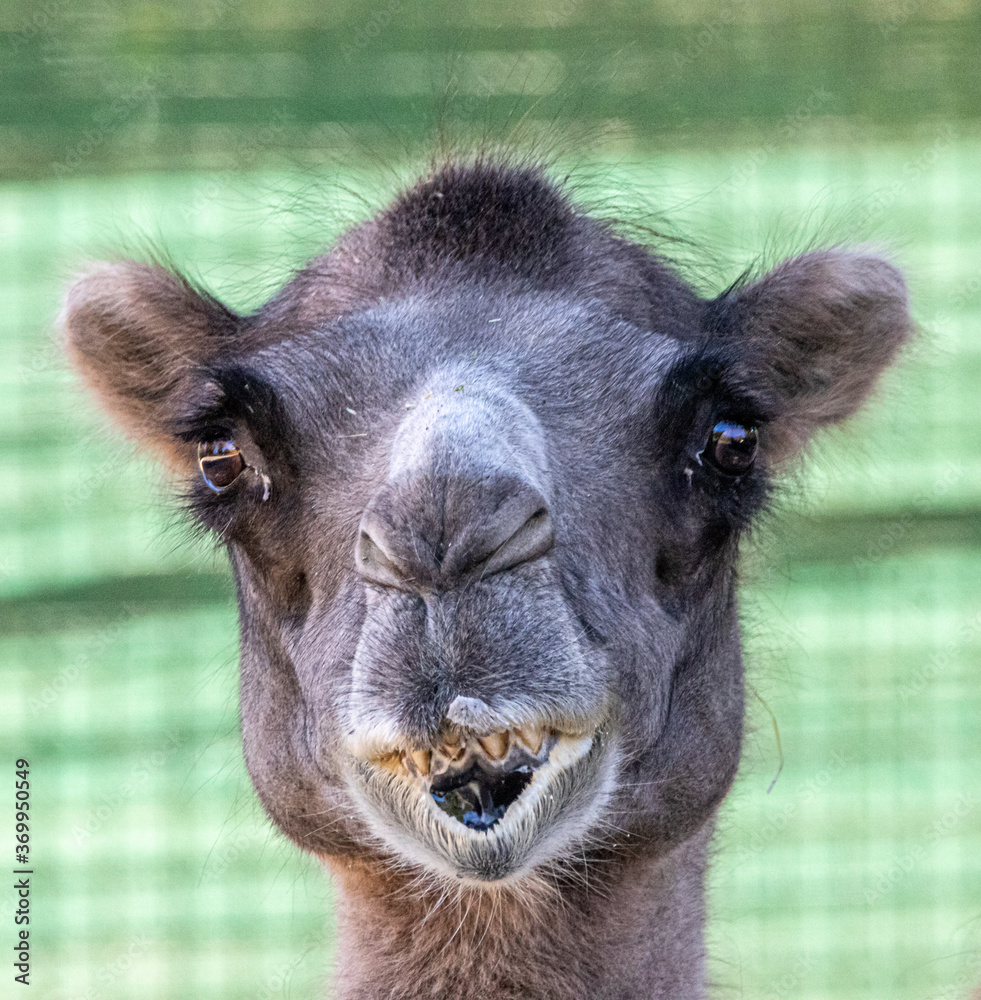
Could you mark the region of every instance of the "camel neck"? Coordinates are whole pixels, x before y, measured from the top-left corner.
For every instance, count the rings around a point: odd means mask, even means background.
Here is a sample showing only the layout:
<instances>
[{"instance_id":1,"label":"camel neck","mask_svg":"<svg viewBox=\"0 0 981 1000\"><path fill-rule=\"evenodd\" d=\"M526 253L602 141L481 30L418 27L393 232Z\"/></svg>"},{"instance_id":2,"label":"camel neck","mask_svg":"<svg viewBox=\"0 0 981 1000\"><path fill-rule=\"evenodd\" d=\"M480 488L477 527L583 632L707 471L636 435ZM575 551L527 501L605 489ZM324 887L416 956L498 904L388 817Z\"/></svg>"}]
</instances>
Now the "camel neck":
<instances>
[{"instance_id":1,"label":"camel neck","mask_svg":"<svg viewBox=\"0 0 981 1000\"><path fill-rule=\"evenodd\" d=\"M335 996L340 1000L370 1000L397 997L401 1000L581 1000L696 1000L704 996L704 875L706 830L656 862L646 858L595 858L555 879L519 890L459 891L424 884L357 861L333 860L330 866L339 888Z\"/></svg>"}]
</instances>

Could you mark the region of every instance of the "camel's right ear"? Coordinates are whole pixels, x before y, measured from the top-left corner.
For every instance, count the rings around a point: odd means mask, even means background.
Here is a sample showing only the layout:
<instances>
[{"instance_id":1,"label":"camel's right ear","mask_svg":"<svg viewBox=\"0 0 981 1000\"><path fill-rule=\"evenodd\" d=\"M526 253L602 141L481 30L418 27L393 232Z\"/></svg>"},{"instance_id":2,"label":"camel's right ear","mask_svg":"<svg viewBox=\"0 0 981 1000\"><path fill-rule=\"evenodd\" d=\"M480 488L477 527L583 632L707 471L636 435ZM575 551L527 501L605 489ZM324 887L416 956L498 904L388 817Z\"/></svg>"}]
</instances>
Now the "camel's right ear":
<instances>
[{"instance_id":1,"label":"camel's right ear","mask_svg":"<svg viewBox=\"0 0 981 1000\"><path fill-rule=\"evenodd\" d=\"M68 357L110 416L130 436L145 444L170 464L182 469L190 458L189 447L174 435L174 427L189 406L203 407L218 390L208 377L210 363L223 354L233 353L240 319L215 299L196 290L186 279L156 264L125 262L95 264L73 284L66 295L60 321Z\"/></svg>"}]
</instances>

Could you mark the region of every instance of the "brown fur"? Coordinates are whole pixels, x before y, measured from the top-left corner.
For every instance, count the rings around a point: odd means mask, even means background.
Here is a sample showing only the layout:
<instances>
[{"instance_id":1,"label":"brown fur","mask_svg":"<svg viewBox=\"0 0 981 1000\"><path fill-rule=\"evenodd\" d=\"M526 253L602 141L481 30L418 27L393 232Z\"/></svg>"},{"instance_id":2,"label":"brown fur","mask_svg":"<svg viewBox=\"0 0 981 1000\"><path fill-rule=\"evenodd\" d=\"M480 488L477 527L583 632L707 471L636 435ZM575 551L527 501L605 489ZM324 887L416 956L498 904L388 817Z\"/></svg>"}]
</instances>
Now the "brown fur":
<instances>
[{"instance_id":1,"label":"brown fur","mask_svg":"<svg viewBox=\"0 0 981 1000\"><path fill-rule=\"evenodd\" d=\"M427 891L425 883L358 860L330 863L340 894L339 922L344 946L336 986L336 1000L410 997L427 1000L466 996L511 1000L567 1000L571 997L611 1000L641 996L686 997L686 985L703 974L704 951L690 946L705 915L700 911L689 913L688 922L674 920L678 908L673 896L696 891L704 870L706 832L683 849L661 860L626 864L614 856L542 876L536 884L517 889ZM683 976L649 979L647 969L662 962L665 951L682 955Z\"/></svg>"},{"instance_id":2,"label":"brown fur","mask_svg":"<svg viewBox=\"0 0 981 1000\"><path fill-rule=\"evenodd\" d=\"M192 396L205 402L208 394L206 375L208 362L233 348L239 318L214 299L196 290L187 280L160 265L129 262L96 264L75 282L65 299L61 324L71 334L65 339L69 358L103 406L131 437L150 444L168 463L186 473L193 457L193 450L176 442L169 432L174 398Z\"/></svg>"},{"instance_id":3,"label":"brown fur","mask_svg":"<svg viewBox=\"0 0 981 1000\"><path fill-rule=\"evenodd\" d=\"M797 453L816 428L848 418L870 393L878 377L882 355L892 356L913 334L903 279L891 265L873 255L852 250L827 250L810 253L784 262L767 275L737 291L735 308L743 335L748 332L755 350L745 359L747 383L772 386L780 401L782 423L769 445L773 459L779 460Z\"/></svg>"}]
</instances>

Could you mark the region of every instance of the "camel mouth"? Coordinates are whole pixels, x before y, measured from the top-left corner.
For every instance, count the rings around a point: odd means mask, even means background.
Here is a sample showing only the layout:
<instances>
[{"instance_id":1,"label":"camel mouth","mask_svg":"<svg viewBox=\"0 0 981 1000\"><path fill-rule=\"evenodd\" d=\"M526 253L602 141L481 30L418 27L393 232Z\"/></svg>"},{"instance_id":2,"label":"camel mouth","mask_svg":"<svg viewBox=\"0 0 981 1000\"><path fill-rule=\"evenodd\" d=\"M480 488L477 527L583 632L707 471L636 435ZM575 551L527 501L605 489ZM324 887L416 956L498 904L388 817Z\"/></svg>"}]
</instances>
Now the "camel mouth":
<instances>
[{"instance_id":1,"label":"camel mouth","mask_svg":"<svg viewBox=\"0 0 981 1000\"><path fill-rule=\"evenodd\" d=\"M531 785L540 794L558 772L570 766L592 746L596 731L567 731L534 724L526 724L505 730L478 733L456 726L446 727L435 744L377 751L369 758L374 767L388 772L416 790L416 795L436 806L440 820L447 818L476 833L489 833L522 798Z\"/></svg>"},{"instance_id":2,"label":"camel mouth","mask_svg":"<svg viewBox=\"0 0 981 1000\"><path fill-rule=\"evenodd\" d=\"M571 735L562 730L535 724L526 724L492 732L477 731L454 725L447 725L432 744L409 746L376 746L367 748L363 754L373 765L404 777L425 779L441 786L443 777L459 775L478 763L488 774L515 770L526 763L533 770L545 762L557 742ZM587 735L584 730L576 736Z\"/></svg>"},{"instance_id":3,"label":"camel mouth","mask_svg":"<svg viewBox=\"0 0 981 1000\"><path fill-rule=\"evenodd\" d=\"M524 791L532 779L535 768L524 762L511 770L489 769L480 762L475 762L464 771L448 772L430 783L429 793L437 806L446 814L472 830L483 831L492 829Z\"/></svg>"},{"instance_id":4,"label":"camel mouth","mask_svg":"<svg viewBox=\"0 0 981 1000\"><path fill-rule=\"evenodd\" d=\"M523 878L537 866L559 856L594 827L615 781L618 758L607 723L577 721L558 728L550 721L488 732L450 725L424 745L363 740L348 785L365 812L372 833L394 853L461 884L477 885Z\"/></svg>"},{"instance_id":5,"label":"camel mouth","mask_svg":"<svg viewBox=\"0 0 981 1000\"><path fill-rule=\"evenodd\" d=\"M442 812L474 831L489 831L503 818L509 807L517 801L532 781L536 773L548 760L553 749L564 737L560 731L532 725L477 735L454 726L446 731L434 751L411 754L411 769L426 785L429 796Z\"/></svg>"}]
</instances>

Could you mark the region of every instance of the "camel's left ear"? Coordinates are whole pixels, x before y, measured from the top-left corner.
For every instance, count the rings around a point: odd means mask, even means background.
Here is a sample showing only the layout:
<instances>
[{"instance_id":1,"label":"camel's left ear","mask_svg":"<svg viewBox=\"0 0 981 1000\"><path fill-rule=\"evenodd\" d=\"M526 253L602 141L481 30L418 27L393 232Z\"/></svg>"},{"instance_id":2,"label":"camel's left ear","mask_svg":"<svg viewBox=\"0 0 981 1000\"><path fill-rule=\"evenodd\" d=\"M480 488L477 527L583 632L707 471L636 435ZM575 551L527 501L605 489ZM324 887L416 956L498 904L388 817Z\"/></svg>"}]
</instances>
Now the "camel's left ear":
<instances>
[{"instance_id":1,"label":"camel's left ear","mask_svg":"<svg viewBox=\"0 0 981 1000\"><path fill-rule=\"evenodd\" d=\"M872 391L877 380L914 332L904 278L893 265L873 254L850 250L833 249L809 253L787 260L760 279L724 294L714 304L719 322L717 333L732 341L741 374L749 385L760 387L776 401L776 415L769 431L768 450L771 460L779 461L798 452L818 427L839 421L853 414Z\"/></svg>"}]
</instances>

